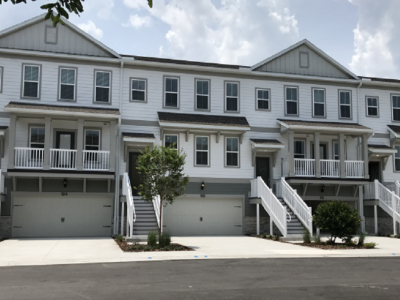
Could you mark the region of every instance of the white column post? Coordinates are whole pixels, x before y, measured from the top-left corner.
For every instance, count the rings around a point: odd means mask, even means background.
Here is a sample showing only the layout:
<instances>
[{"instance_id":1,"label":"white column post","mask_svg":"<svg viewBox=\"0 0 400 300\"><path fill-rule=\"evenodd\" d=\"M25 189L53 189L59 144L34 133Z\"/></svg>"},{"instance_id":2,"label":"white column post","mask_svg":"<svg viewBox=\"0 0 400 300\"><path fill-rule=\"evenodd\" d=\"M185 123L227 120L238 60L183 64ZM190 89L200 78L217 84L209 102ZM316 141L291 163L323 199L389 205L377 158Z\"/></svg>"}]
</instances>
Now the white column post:
<instances>
[{"instance_id":1,"label":"white column post","mask_svg":"<svg viewBox=\"0 0 400 300\"><path fill-rule=\"evenodd\" d=\"M120 155L116 155L116 138L115 140L116 134L116 128L117 124L116 121L111 121L110 124L110 134L111 132L110 139L110 149L109 166L109 170L110 172L114 172L115 170L115 165L116 163L120 164L118 163L120 162L115 160L120 157L118 156Z\"/></svg>"},{"instance_id":2,"label":"white column post","mask_svg":"<svg viewBox=\"0 0 400 300\"><path fill-rule=\"evenodd\" d=\"M364 134L362 138L362 149L364 165L364 177L365 179L369 179L369 162L368 143L368 135L366 134Z\"/></svg>"},{"instance_id":3,"label":"white column post","mask_svg":"<svg viewBox=\"0 0 400 300\"><path fill-rule=\"evenodd\" d=\"M14 161L15 145L16 125L17 118L16 115L11 114L10 117L10 124L8 132L9 133L8 136L9 147L8 154L8 169L13 169L14 167Z\"/></svg>"},{"instance_id":4,"label":"white column post","mask_svg":"<svg viewBox=\"0 0 400 300\"><path fill-rule=\"evenodd\" d=\"M340 169L340 177L342 178L346 178L345 161L345 137L343 133L340 133L339 136L339 151Z\"/></svg>"},{"instance_id":5,"label":"white column post","mask_svg":"<svg viewBox=\"0 0 400 300\"><path fill-rule=\"evenodd\" d=\"M295 171L294 152L294 133L293 131L289 131L288 134L289 151L288 155L289 173L289 177L294 177L295 175Z\"/></svg>"},{"instance_id":6,"label":"white column post","mask_svg":"<svg viewBox=\"0 0 400 300\"><path fill-rule=\"evenodd\" d=\"M364 206L363 197L364 199L363 192L363 187L361 186L359 186L359 211L361 219L362 219L361 224L361 231L364 232L365 232L365 225L364 210Z\"/></svg>"},{"instance_id":7,"label":"white column post","mask_svg":"<svg viewBox=\"0 0 400 300\"><path fill-rule=\"evenodd\" d=\"M256 206L256 215L257 223L256 234L259 235L260 235L260 222L259 207L259 203L257 203Z\"/></svg>"},{"instance_id":8,"label":"white column post","mask_svg":"<svg viewBox=\"0 0 400 300\"><path fill-rule=\"evenodd\" d=\"M320 229L318 226L316 229L316 236L319 237L320 237Z\"/></svg>"},{"instance_id":9,"label":"white column post","mask_svg":"<svg viewBox=\"0 0 400 300\"><path fill-rule=\"evenodd\" d=\"M320 178L321 177L320 166L320 134L319 132L315 132L314 135L314 150L315 168L315 176L316 178Z\"/></svg>"},{"instance_id":10,"label":"white column post","mask_svg":"<svg viewBox=\"0 0 400 300\"><path fill-rule=\"evenodd\" d=\"M374 205L374 227L375 235L378 235L378 206L376 205Z\"/></svg>"},{"instance_id":11,"label":"white column post","mask_svg":"<svg viewBox=\"0 0 400 300\"><path fill-rule=\"evenodd\" d=\"M395 192L392 192L392 207L393 215L392 213L393 221L393 229L394 235L397 235L397 230L396 213L396 205L395 196Z\"/></svg>"},{"instance_id":12,"label":"white column post","mask_svg":"<svg viewBox=\"0 0 400 300\"><path fill-rule=\"evenodd\" d=\"M51 135L51 117L45 117L45 141L44 145L43 164L43 169L45 170L49 170L50 168L50 151L51 143L50 139Z\"/></svg>"},{"instance_id":13,"label":"white column post","mask_svg":"<svg viewBox=\"0 0 400 300\"><path fill-rule=\"evenodd\" d=\"M120 223L121 222L120 226L121 230L121 235L124 235L124 205L125 207L124 202L121 202L121 206L122 206L121 210L121 214L120 221L121 219Z\"/></svg>"},{"instance_id":14,"label":"white column post","mask_svg":"<svg viewBox=\"0 0 400 300\"><path fill-rule=\"evenodd\" d=\"M273 235L273 221L271 215L270 218L270 235Z\"/></svg>"},{"instance_id":15,"label":"white column post","mask_svg":"<svg viewBox=\"0 0 400 300\"><path fill-rule=\"evenodd\" d=\"M78 123L77 142L77 149L76 168L78 170L83 170L83 150L84 144L83 146L84 138L84 120L82 119L78 119Z\"/></svg>"},{"instance_id":16,"label":"white column post","mask_svg":"<svg viewBox=\"0 0 400 300\"><path fill-rule=\"evenodd\" d=\"M375 179L374 184L375 200L379 200L379 190L378 192L379 183L377 179Z\"/></svg>"}]
</instances>

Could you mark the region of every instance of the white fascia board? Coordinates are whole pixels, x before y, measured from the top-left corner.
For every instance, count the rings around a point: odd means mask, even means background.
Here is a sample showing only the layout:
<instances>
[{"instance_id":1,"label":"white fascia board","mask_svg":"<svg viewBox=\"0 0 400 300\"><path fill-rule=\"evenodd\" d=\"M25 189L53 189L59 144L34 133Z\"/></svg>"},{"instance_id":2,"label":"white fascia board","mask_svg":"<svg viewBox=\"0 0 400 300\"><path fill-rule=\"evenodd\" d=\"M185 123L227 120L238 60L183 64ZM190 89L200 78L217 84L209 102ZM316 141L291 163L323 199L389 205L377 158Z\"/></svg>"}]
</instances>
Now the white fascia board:
<instances>
[{"instance_id":1,"label":"white fascia board","mask_svg":"<svg viewBox=\"0 0 400 300\"><path fill-rule=\"evenodd\" d=\"M397 150L393 149L385 149L369 148L369 150L371 153L384 154L392 154L397 153Z\"/></svg>"},{"instance_id":2,"label":"white fascia board","mask_svg":"<svg viewBox=\"0 0 400 300\"><path fill-rule=\"evenodd\" d=\"M391 133L394 137L395 138L397 138L395 139L399 138L399 135L395 132L389 127L387 127L390 134Z\"/></svg>"},{"instance_id":3,"label":"white fascia board","mask_svg":"<svg viewBox=\"0 0 400 300\"><path fill-rule=\"evenodd\" d=\"M0 48L0 53L4 53L21 55L30 56L35 56L49 58L65 59L80 60L99 62L120 64L121 59L115 58L93 57L93 56L71 55L58 53L48 52L35 51L25 50L6 48Z\"/></svg>"},{"instance_id":4,"label":"white fascia board","mask_svg":"<svg viewBox=\"0 0 400 300\"><path fill-rule=\"evenodd\" d=\"M362 80L363 86L383 86L387 87L400 88L400 84L398 83L383 82L377 81L366 81Z\"/></svg>"},{"instance_id":5,"label":"white fascia board","mask_svg":"<svg viewBox=\"0 0 400 300\"><path fill-rule=\"evenodd\" d=\"M363 129L345 128L331 127L333 128L327 127L309 126L293 125L289 125L281 121L277 121L283 126L291 130L311 131L326 132L330 132L351 133L355 133L362 134L360 133L370 134L374 135L374 131L371 129Z\"/></svg>"},{"instance_id":6,"label":"white fascia board","mask_svg":"<svg viewBox=\"0 0 400 300\"><path fill-rule=\"evenodd\" d=\"M23 28L40 21L44 19L47 13L43 13L43 14L37 16L33 18L27 20L23 22L12 26L1 31L0 32L0 38L8 34Z\"/></svg>"},{"instance_id":7,"label":"white fascia board","mask_svg":"<svg viewBox=\"0 0 400 300\"><path fill-rule=\"evenodd\" d=\"M60 116L81 117L105 119L119 119L121 115L105 114L89 113L79 112L57 111L53 110L37 109L31 109L33 110L26 109L10 108L4 107L3 111L18 114L42 115Z\"/></svg>"},{"instance_id":8,"label":"white fascia board","mask_svg":"<svg viewBox=\"0 0 400 300\"><path fill-rule=\"evenodd\" d=\"M284 148L286 146L282 145L274 145L268 144L270 145L266 144L259 144L251 141L251 143L254 148L261 149L270 149L279 150Z\"/></svg>"},{"instance_id":9,"label":"white fascia board","mask_svg":"<svg viewBox=\"0 0 400 300\"><path fill-rule=\"evenodd\" d=\"M230 131L249 131L251 127L245 127L227 126L207 125L188 124L174 123L159 122L160 126L165 128L164 129L170 128L183 129L181 130L190 129L197 129L204 130L202 129L217 131L221 131L225 130Z\"/></svg>"},{"instance_id":10,"label":"white fascia board","mask_svg":"<svg viewBox=\"0 0 400 300\"><path fill-rule=\"evenodd\" d=\"M123 141L125 142L142 143L147 143L151 144L155 142L155 138L149 139L151 138L141 138L127 137L123 137Z\"/></svg>"}]
</instances>

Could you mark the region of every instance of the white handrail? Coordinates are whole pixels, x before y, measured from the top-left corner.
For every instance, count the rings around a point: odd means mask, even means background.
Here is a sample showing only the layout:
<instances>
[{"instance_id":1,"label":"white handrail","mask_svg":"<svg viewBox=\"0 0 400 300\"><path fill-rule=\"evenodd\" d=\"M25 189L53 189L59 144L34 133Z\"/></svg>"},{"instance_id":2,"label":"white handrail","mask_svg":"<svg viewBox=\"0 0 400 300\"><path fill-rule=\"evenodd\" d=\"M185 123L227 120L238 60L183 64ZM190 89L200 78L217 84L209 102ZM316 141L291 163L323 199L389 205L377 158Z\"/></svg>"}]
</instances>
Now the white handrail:
<instances>
[{"instance_id":1,"label":"white handrail","mask_svg":"<svg viewBox=\"0 0 400 300\"><path fill-rule=\"evenodd\" d=\"M261 203L264 208L272 219L281 232L284 237L288 236L287 235L287 214L288 214L286 209L276 197L271 190L265 183L260 176L255 179L251 180L252 183L252 187L256 187L257 191L252 193L254 196L261 199ZM258 181L255 185L253 181Z\"/></svg>"},{"instance_id":2,"label":"white handrail","mask_svg":"<svg viewBox=\"0 0 400 300\"><path fill-rule=\"evenodd\" d=\"M339 178L340 176L340 161L338 160L320 160L320 167L321 177Z\"/></svg>"},{"instance_id":3,"label":"white handrail","mask_svg":"<svg viewBox=\"0 0 400 300\"><path fill-rule=\"evenodd\" d=\"M83 150L83 169L86 170L97 170L95 171L102 170L104 171L109 170L110 155L110 151L99 151Z\"/></svg>"},{"instance_id":4,"label":"white handrail","mask_svg":"<svg viewBox=\"0 0 400 300\"><path fill-rule=\"evenodd\" d=\"M14 150L14 168L36 169L42 169L43 167L44 149L40 148L15 147Z\"/></svg>"},{"instance_id":5,"label":"white handrail","mask_svg":"<svg viewBox=\"0 0 400 300\"><path fill-rule=\"evenodd\" d=\"M345 161L345 169L346 177L349 178L364 178L364 161Z\"/></svg>"},{"instance_id":6,"label":"white handrail","mask_svg":"<svg viewBox=\"0 0 400 300\"><path fill-rule=\"evenodd\" d=\"M400 196L400 181L396 180L395 183L395 192L397 196Z\"/></svg>"},{"instance_id":7,"label":"white handrail","mask_svg":"<svg viewBox=\"0 0 400 300\"><path fill-rule=\"evenodd\" d=\"M76 170L76 164L77 150L63 149L50 149L50 168L53 169Z\"/></svg>"},{"instance_id":8,"label":"white handrail","mask_svg":"<svg viewBox=\"0 0 400 300\"><path fill-rule=\"evenodd\" d=\"M307 206L307 205L304 201L291 186L287 183L283 177L281 179L281 189L282 197L286 203L303 224L312 236L313 231L312 218L312 208Z\"/></svg>"},{"instance_id":9,"label":"white handrail","mask_svg":"<svg viewBox=\"0 0 400 300\"><path fill-rule=\"evenodd\" d=\"M391 212L392 213L394 233L396 236L397 232L397 225L396 223L400 221L400 198L396 193L391 191L382 184L377 180L376 179L374 183L375 187L375 199L379 200L379 205L388 208L389 210L386 209L387 212Z\"/></svg>"},{"instance_id":10,"label":"white handrail","mask_svg":"<svg viewBox=\"0 0 400 300\"><path fill-rule=\"evenodd\" d=\"M123 175L123 179L122 194L126 196L127 210L127 220L128 224L127 228L129 228L129 232L126 233L126 235L132 237L133 233L133 223L136 222L136 214L135 210L134 203L130 181L128 173L125 172Z\"/></svg>"},{"instance_id":11,"label":"white handrail","mask_svg":"<svg viewBox=\"0 0 400 300\"><path fill-rule=\"evenodd\" d=\"M302 177L315 177L315 159L300 159L296 158L294 159L295 167L295 176Z\"/></svg>"},{"instance_id":12,"label":"white handrail","mask_svg":"<svg viewBox=\"0 0 400 300\"><path fill-rule=\"evenodd\" d=\"M161 230L162 233L162 224L160 224L160 198L161 197L157 196L153 199L153 205L157 221L158 226ZM162 220L161 221L162 223Z\"/></svg>"}]
</instances>

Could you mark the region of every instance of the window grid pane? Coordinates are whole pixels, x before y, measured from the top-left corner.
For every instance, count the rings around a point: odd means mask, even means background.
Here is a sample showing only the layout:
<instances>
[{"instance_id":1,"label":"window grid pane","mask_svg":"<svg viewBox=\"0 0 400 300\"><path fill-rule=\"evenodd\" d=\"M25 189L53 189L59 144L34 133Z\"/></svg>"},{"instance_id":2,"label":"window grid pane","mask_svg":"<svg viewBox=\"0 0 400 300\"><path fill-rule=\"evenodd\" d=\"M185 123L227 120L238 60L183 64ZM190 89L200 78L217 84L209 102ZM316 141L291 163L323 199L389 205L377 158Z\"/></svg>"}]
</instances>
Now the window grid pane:
<instances>
[{"instance_id":1,"label":"window grid pane","mask_svg":"<svg viewBox=\"0 0 400 300\"><path fill-rule=\"evenodd\" d=\"M226 85L226 89L225 93L226 93L225 97L226 101L226 111L233 111L237 112L238 110L238 98L239 100L238 93L238 83L227 82Z\"/></svg>"},{"instance_id":2,"label":"window grid pane","mask_svg":"<svg viewBox=\"0 0 400 300\"><path fill-rule=\"evenodd\" d=\"M170 78L166 77L165 80L165 106L170 107L178 107L178 79L174 78Z\"/></svg>"},{"instance_id":3,"label":"window grid pane","mask_svg":"<svg viewBox=\"0 0 400 300\"><path fill-rule=\"evenodd\" d=\"M229 166L239 166L239 139L237 138L226 138L226 165Z\"/></svg>"},{"instance_id":4,"label":"window grid pane","mask_svg":"<svg viewBox=\"0 0 400 300\"><path fill-rule=\"evenodd\" d=\"M98 151L100 150L100 131L96 130L86 130L85 133L85 150Z\"/></svg>"},{"instance_id":5,"label":"window grid pane","mask_svg":"<svg viewBox=\"0 0 400 300\"><path fill-rule=\"evenodd\" d=\"M208 160L209 142L209 138L207 137L196 137L196 165L208 165Z\"/></svg>"},{"instance_id":6,"label":"window grid pane","mask_svg":"<svg viewBox=\"0 0 400 300\"><path fill-rule=\"evenodd\" d=\"M45 132L45 128L31 127L30 148L44 148Z\"/></svg>"},{"instance_id":7,"label":"window grid pane","mask_svg":"<svg viewBox=\"0 0 400 300\"><path fill-rule=\"evenodd\" d=\"M370 116L378 116L378 98L374 98L370 97L372 98L367 98L367 115Z\"/></svg>"},{"instance_id":8,"label":"window grid pane","mask_svg":"<svg viewBox=\"0 0 400 300\"><path fill-rule=\"evenodd\" d=\"M286 114L289 115L298 115L298 106L297 102L298 98L298 92L297 88L293 87L286 87L286 93L285 91L286 100L285 98L286 104Z\"/></svg>"},{"instance_id":9,"label":"window grid pane","mask_svg":"<svg viewBox=\"0 0 400 300\"><path fill-rule=\"evenodd\" d=\"M63 100L74 100L75 98L75 70L73 69L61 69L60 72L61 72L60 77L60 94L59 98Z\"/></svg>"},{"instance_id":10,"label":"window grid pane","mask_svg":"<svg viewBox=\"0 0 400 300\"><path fill-rule=\"evenodd\" d=\"M24 84L23 89L24 87L23 96L25 97L38 98L39 96L39 83L40 71L39 66L24 66Z\"/></svg>"},{"instance_id":11,"label":"window grid pane","mask_svg":"<svg viewBox=\"0 0 400 300\"><path fill-rule=\"evenodd\" d=\"M132 79L131 82L131 93L132 101L145 101L146 97L146 81L144 80Z\"/></svg>"},{"instance_id":12,"label":"window grid pane","mask_svg":"<svg viewBox=\"0 0 400 300\"><path fill-rule=\"evenodd\" d=\"M208 80L196 80L196 109L203 109L208 110L209 90L209 84Z\"/></svg>"},{"instance_id":13,"label":"window grid pane","mask_svg":"<svg viewBox=\"0 0 400 300\"><path fill-rule=\"evenodd\" d=\"M313 93L314 99L313 97L314 103L314 116L325 116L325 91L320 89L315 89L314 88Z\"/></svg>"},{"instance_id":14,"label":"window grid pane","mask_svg":"<svg viewBox=\"0 0 400 300\"><path fill-rule=\"evenodd\" d=\"M260 109L264 109L268 110L269 108L269 90L264 90L260 89L258 90L257 91L257 108Z\"/></svg>"},{"instance_id":15,"label":"window grid pane","mask_svg":"<svg viewBox=\"0 0 400 300\"><path fill-rule=\"evenodd\" d=\"M304 159L305 157L305 145L304 141L294 141L294 157L297 158Z\"/></svg>"}]
</instances>

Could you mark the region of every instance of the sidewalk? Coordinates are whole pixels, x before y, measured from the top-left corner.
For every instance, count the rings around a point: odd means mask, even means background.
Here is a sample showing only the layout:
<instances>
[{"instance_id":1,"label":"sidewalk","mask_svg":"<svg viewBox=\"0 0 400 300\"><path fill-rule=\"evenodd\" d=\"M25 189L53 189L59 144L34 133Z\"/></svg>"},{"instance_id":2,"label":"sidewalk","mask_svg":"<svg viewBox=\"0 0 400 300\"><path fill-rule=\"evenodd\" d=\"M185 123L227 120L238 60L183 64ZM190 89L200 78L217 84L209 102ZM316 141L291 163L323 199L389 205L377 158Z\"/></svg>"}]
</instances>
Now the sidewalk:
<instances>
[{"instance_id":1,"label":"sidewalk","mask_svg":"<svg viewBox=\"0 0 400 300\"><path fill-rule=\"evenodd\" d=\"M244 236L235 237L175 237L172 241L192 248L196 251L168 252L158 252L124 253L111 238L31 239L13 239L0 242L0 266L42 265L65 264L96 263L124 262L135 261L166 260L204 259L267 258L289 258L322 257L355 257L400 256L400 239L381 237L367 237L367 241L376 242L379 249L333 250L324 250Z\"/></svg>"}]
</instances>

